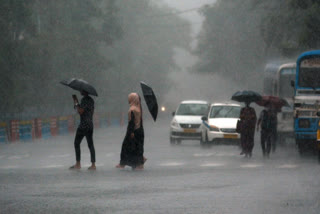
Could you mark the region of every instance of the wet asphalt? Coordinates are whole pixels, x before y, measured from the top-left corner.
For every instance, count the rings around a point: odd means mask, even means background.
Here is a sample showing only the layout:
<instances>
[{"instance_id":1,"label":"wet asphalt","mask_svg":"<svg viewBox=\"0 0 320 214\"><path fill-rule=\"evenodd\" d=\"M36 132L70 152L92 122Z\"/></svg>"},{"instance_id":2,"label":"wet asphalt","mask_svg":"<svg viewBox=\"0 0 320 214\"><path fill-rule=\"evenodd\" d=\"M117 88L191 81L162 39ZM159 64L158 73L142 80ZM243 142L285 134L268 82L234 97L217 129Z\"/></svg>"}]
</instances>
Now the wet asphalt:
<instances>
[{"instance_id":1,"label":"wet asphalt","mask_svg":"<svg viewBox=\"0 0 320 214\"><path fill-rule=\"evenodd\" d=\"M81 143L82 159L82 169L73 171L68 169L75 161L73 142L74 135L59 136L50 139L24 143L0 144L0 213L134 213L175 213L258 214L263 213L320 214L320 167L315 156L300 157L293 142L289 140L267 159L262 157L258 133L257 134L252 158L249 159L239 155L240 151L237 146L227 145L215 145L203 148L198 141L183 141L181 145L169 145L169 119L161 119L156 123L149 121L145 121L145 155L148 159L144 171L133 171L130 167L120 170L114 167L119 161L120 150L126 127L112 127L95 130L94 137L97 161L97 171L88 171L90 156L85 140Z\"/></svg>"}]
</instances>

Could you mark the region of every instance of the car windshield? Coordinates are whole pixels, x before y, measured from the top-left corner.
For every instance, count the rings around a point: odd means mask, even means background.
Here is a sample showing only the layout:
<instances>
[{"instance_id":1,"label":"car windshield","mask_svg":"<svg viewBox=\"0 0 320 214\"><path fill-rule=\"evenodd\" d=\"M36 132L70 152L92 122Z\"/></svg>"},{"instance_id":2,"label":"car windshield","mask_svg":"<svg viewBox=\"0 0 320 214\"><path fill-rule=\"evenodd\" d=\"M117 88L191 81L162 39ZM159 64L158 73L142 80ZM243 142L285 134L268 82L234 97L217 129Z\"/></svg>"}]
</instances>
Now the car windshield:
<instances>
[{"instance_id":1,"label":"car windshield","mask_svg":"<svg viewBox=\"0 0 320 214\"><path fill-rule=\"evenodd\" d=\"M211 109L210 114L210 118L239 118L240 114L240 112L241 108L238 106L213 106Z\"/></svg>"},{"instance_id":2,"label":"car windshield","mask_svg":"<svg viewBox=\"0 0 320 214\"><path fill-rule=\"evenodd\" d=\"M180 104L180 105L176 113L176 115L189 115L198 116L206 115L208 111L208 105L206 104Z\"/></svg>"}]
</instances>

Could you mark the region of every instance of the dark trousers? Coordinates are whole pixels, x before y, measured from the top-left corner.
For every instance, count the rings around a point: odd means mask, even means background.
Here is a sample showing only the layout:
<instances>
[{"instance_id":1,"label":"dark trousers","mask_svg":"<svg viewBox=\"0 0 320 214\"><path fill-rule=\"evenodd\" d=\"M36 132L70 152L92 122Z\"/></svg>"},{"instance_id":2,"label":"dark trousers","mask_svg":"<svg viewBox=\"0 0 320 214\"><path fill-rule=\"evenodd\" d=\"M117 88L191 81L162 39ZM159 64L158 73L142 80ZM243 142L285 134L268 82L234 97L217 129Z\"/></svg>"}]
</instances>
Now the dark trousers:
<instances>
[{"instance_id":1,"label":"dark trousers","mask_svg":"<svg viewBox=\"0 0 320 214\"><path fill-rule=\"evenodd\" d=\"M261 146L263 154L264 155L269 155L271 150L272 135L272 131L265 130L261 130ZM265 145L266 144L268 145Z\"/></svg>"},{"instance_id":2,"label":"dark trousers","mask_svg":"<svg viewBox=\"0 0 320 214\"><path fill-rule=\"evenodd\" d=\"M275 152L277 145L277 130L276 129L272 131L271 144L272 152Z\"/></svg>"},{"instance_id":3,"label":"dark trousers","mask_svg":"<svg viewBox=\"0 0 320 214\"><path fill-rule=\"evenodd\" d=\"M90 150L91 158L91 162L94 163L95 163L95 150L93 142L93 130L84 131L79 129L77 129L77 130L74 143L75 150L76 156L76 161L80 161L81 157L81 154L80 145L83 138L86 137L87 142L89 150Z\"/></svg>"}]
</instances>

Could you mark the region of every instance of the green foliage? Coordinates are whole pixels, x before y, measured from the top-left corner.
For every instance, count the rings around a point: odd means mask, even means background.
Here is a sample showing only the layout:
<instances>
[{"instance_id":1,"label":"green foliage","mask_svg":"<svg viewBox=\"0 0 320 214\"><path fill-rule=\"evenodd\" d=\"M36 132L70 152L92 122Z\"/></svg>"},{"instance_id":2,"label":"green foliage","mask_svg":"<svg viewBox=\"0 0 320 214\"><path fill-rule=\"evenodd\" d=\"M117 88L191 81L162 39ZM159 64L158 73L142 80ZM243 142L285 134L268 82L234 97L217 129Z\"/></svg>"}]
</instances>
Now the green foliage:
<instances>
[{"instance_id":1,"label":"green foliage","mask_svg":"<svg viewBox=\"0 0 320 214\"><path fill-rule=\"evenodd\" d=\"M27 1L11 0L9 1L1 1L0 14L0 28L4 38L0 42L1 46L0 55L0 94L2 98L1 110L4 114L11 113L16 115L22 113L20 117L48 116L66 114L72 112L71 94L75 92L58 83L62 80L74 77L85 79L96 87L99 95L97 102L97 111L121 111L127 108L127 93L139 90L139 81L145 81L154 86L161 94L168 86L166 75L174 66L173 58L174 47L187 47L190 42L188 24L175 16L157 18L152 16L171 12L168 8L160 7L147 0L124 1L110 0L31 0ZM174 29L178 25L185 25L184 29Z\"/></svg>"},{"instance_id":2,"label":"green foliage","mask_svg":"<svg viewBox=\"0 0 320 214\"><path fill-rule=\"evenodd\" d=\"M202 10L205 22L202 32L199 37L199 45L196 53L201 59L197 66L197 71L216 72L224 73L232 78L242 82L248 86L254 86L256 84L255 77L259 77L259 72L267 61L276 59L291 58L293 61L299 53L311 49L320 49L320 20L319 16L320 10L319 1L313 0L287 0L283 1L273 0L267 1L249 0L245 1L237 0L218 0L214 6L210 7L206 7Z\"/></svg>"}]
</instances>

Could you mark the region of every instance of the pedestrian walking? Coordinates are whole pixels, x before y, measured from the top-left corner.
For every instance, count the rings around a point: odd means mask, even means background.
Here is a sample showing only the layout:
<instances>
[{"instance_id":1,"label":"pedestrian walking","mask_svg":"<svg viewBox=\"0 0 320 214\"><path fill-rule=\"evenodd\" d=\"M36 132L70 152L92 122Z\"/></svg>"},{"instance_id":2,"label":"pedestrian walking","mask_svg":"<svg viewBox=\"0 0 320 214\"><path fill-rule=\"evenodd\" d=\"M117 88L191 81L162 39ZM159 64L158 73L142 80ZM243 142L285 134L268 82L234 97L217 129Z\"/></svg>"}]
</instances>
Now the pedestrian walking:
<instances>
[{"instance_id":1,"label":"pedestrian walking","mask_svg":"<svg viewBox=\"0 0 320 214\"><path fill-rule=\"evenodd\" d=\"M248 105L251 103L247 102L245 107L241 109L240 116L240 122L239 120L240 126L239 128L241 145L242 150L240 154L241 155L245 154L245 157L251 157L252 155L252 151L254 146L254 142L255 126L257 118L256 117L256 113L254 109Z\"/></svg>"},{"instance_id":2,"label":"pedestrian walking","mask_svg":"<svg viewBox=\"0 0 320 214\"><path fill-rule=\"evenodd\" d=\"M91 166L87 169L90 170L96 170L96 166L95 164L96 160L95 155L95 151L93 139L93 122L94 104L94 100L89 96L88 92L87 92L83 90L81 92L82 97L80 105L75 95L73 95L74 101L74 106L80 116L80 123L77 129L75 138L74 143L75 152L76 156L76 164L70 167L70 169L79 169L81 168L81 164L80 162L81 158L81 154L80 145L84 137L86 137L87 142L89 150L90 150L91 162Z\"/></svg>"},{"instance_id":3,"label":"pedestrian walking","mask_svg":"<svg viewBox=\"0 0 320 214\"><path fill-rule=\"evenodd\" d=\"M125 166L129 166L133 169L143 169L146 158L143 156L144 152L144 133L142 115L141 100L140 96L136 93L130 93L128 97L128 101L130 106L128 113L128 124L126 134L122 144L121 152L120 157L120 163L115 167L120 168L125 168Z\"/></svg>"},{"instance_id":4,"label":"pedestrian walking","mask_svg":"<svg viewBox=\"0 0 320 214\"><path fill-rule=\"evenodd\" d=\"M262 153L264 157L269 157L272 146L275 143L276 137L275 138L276 132L276 127L277 125L276 120L277 122L276 114L272 109L267 107L267 108L261 111L257 124L257 131L259 131L260 126L261 128L260 136L261 138L261 143Z\"/></svg>"}]
</instances>

